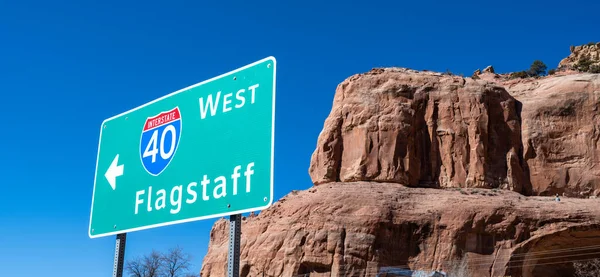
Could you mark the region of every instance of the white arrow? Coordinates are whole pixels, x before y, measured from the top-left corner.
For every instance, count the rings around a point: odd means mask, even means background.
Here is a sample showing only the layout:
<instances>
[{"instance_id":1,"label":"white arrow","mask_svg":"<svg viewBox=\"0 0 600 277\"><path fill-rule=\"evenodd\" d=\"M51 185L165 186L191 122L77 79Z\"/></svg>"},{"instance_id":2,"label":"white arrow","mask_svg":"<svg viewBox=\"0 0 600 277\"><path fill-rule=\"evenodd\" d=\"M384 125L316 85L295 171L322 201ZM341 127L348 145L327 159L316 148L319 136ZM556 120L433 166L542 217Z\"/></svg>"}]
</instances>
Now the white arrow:
<instances>
[{"instance_id":1,"label":"white arrow","mask_svg":"<svg viewBox=\"0 0 600 277\"><path fill-rule=\"evenodd\" d=\"M123 175L124 169L124 165L117 165L118 163L119 154L117 154L108 169L105 174L105 176L113 190L117 189L116 188L116 177L121 176Z\"/></svg>"}]
</instances>

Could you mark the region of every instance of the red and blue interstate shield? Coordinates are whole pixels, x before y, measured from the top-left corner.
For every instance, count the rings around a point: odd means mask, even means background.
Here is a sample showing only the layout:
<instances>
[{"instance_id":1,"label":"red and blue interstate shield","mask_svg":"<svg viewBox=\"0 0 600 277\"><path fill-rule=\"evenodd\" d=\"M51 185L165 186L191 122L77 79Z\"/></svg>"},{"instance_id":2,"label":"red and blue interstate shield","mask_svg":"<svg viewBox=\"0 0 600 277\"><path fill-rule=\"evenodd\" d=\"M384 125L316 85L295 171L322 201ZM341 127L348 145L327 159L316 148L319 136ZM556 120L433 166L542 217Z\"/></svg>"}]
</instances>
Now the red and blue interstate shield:
<instances>
[{"instance_id":1,"label":"red and blue interstate shield","mask_svg":"<svg viewBox=\"0 0 600 277\"><path fill-rule=\"evenodd\" d=\"M168 166L176 152L180 138L182 124L181 114L179 108L175 106L174 110L164 111L155 116L147 118L142 130L140 142L140 155L143 166L148 173L154 176L161 174Z\"/></svg>"}]
</instances>

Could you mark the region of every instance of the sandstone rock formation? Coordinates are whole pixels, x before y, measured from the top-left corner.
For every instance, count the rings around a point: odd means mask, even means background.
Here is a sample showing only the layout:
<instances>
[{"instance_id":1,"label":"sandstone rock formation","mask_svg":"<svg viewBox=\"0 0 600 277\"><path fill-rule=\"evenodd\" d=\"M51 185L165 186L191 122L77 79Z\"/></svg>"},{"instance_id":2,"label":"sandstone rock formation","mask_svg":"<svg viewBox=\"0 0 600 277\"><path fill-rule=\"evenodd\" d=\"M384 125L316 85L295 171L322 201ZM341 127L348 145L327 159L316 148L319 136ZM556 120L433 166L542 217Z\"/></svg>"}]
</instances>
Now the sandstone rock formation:
<instances>
[{"instance_id":1,"label":"sandstone rock formation","mask_svg":"<svg viewBox=\"0 0 600 277\"><path fill-rule=\"evenodd\" d=\"M313 155L309 171L313 181L316 185L331 182L367 181L392 182L413 186L502 188L520 192L529 191L531 187L522 157L521 129L517 103L504 88L493 83L429 72L421 72L405 69L388 68L373 70L367 73L352 76L338 86L331 112L318 139L317 148Z\"/></svg>"},{"instance_id":2,"label":"sandstone rock formation","mask_svg":"<svg viewBox=\"0 0 600 277\"><path fill-rule=\"evenodd\" d=\"M558 68L561 69L576 69L578 62L579 62L585 59L589 59L591 61L590 66L600 66L600 42L596 43L590 43L585 45L575 46L570 47L571 52L569 56L560 61Z\"/></svg>"},{"instance_id":3,"label":"sandstone rock formation","mask_svg":"<svg viewBox=\"0 0 600 277\"><path fill-rule=\"evenodd\" d=\"M481 80L403 69L378 69L350 77L338 86L331 112L318 139L317 148L313 154L309 171L313 181L317 185L329 182L348 181L380 181L395 182L411 186L504 188L530 195L553 195L557 193L573 197L600 196L600 169L596 166L600 161L600 136L598 111L600 103L600 75L587 73L513 80L482 74Z\"/></svg>"},{"instance_id":4,"label":"sandstone rock formation","mask_svg":"<svg viewBox=\"0 0 600 277\"><path fill-rule=\"evenodd\" d=\"M532 193L536 195L553 195L557 193L573 197L600 196L600 170L597 166L600 162L599 128L600 120L599 116L600 102L600 74L578 73L565 75L559 74L542 78L508 79L499 79L488 76L480 75L482 80L494 82L506 88L512 96L519 101L521 108L522 141L524 146L523 158L526 162L532 186Z\"/></svg>"},{"instance_id":5,"label":"sandstone rock formation","mask_svg":"<svg viewBox=\"0 0 600 277\"><path fill-rule=\"evenodd\" d=\"M384 266L398 266L414 269L450 269L461 255L466 256L472 276L572 276L573 268L569 261L600 257L600 194L599 143L600 74L565 73L539 78L511 79L505 75L479 72L477 79L396 68L385 68L351 76L337 87L332 109L317 140L317 147L312 156L309 172L315 186L305 191L291 193L260 214L244 220L242 229L241 276L347 276L372 276ZM209 249L202 266L202 276L225 276L227 264L228 222L220 219L212 228ZM538 195L567 195L558 202Z\"/></svg>"},{"instance_id":6,"label":"sandstone rock formation","mask_svg":"<svg viewBox=\"0 0 600 277\"><path fill-rule=\"evenodd\" d=\"M483 73L486 73L494 74L495 72L495 71L492 65L490 65L484 68ZM478 69L474 71L473 76L478 76L483 72L480 69Z\"/></svg>"},{"instance_id":7,"label":"sandstone rock formation","mask_svg":"<svg viewBox=\"0 0 600 277\"><path fill-rule=\"evenodd\" d=\"M600 218L599 199L564 199L556 203L553 198L523 196L506 190L464 189L445 190L426 188L409 188L398 184L366 182L322 184L305 191L291 193L257 216L243 221L241 247L241 277L258 276L301 276L312 271L312 276L374 276L378 269L385 266L447 270L452 267L455 259L465 253L472 276L546 276L572 276L573 267L566 261L598 257L600 247L589 248L600 243ZM226 276L228 236L228 220L219 220L213 227L208 253L205 257L201 273L203 277Z\"/></svg>"},{"instance_id":8,"label":"sandstone rock formation","mask_svg":"<svg viewBox=\"0 0 600 277\"><path fill-rule=\"evenodd\" d=\"M577 74L564 76L550 77L539 80L531 80L514 84L506 85L507 90L522 103L522 135L524 146L524 158L528 166L534 193L538 195L553 195L557 193L575 197L596 196L600 194L600 132L600 74Z\"/></svg>"}]
</instances>

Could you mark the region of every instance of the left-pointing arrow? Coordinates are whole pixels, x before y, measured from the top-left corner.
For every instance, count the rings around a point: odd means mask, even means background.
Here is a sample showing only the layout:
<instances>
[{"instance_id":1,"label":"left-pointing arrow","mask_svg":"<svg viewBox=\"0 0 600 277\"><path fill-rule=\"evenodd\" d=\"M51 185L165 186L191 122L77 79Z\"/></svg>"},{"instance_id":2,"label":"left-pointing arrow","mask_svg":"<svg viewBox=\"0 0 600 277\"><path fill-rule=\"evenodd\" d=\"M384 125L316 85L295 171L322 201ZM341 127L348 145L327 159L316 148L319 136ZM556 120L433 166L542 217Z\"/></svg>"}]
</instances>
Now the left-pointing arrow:
<instances>
[{"instance_id":1,"label":"left-pointing arrow","mask_svg":"<svg viewBox=\"0 0 600 277\"><path fill-rule=\"evenodd\" d=\"M105 176L107 180L114 191L116 188L116 179L118 176L122 176L124 171L124 165L117 165L118 163L119 154L117 154L113 160L111 164L105 174Z\"/></svg>"}]
</instances>

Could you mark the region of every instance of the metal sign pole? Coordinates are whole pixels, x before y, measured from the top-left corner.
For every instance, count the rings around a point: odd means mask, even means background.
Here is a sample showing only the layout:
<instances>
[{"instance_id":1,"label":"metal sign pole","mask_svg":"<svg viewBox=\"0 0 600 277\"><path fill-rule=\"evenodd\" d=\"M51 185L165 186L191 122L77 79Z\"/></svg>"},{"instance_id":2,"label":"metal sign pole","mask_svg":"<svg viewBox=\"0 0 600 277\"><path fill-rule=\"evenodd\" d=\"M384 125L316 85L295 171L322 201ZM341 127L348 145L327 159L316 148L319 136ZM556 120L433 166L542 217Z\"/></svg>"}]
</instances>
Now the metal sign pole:
<instances>
[{"instance_id":1,"label":"metal sign pole","mask_svg":"<svg viewBox=\"0 0 600 277\"><path fill-rule=\"evenodd\" d=\"M241 229L241 214L230 215L230 221L229 225L230 227L229 238L228 261L228 277L239 277L240 271L239 267L240 259L240 251Z\"/></svg>"},{"instance_id":2,"label":"metal sign pole","mask_svg":"<svg viewBox=\"0 0 600 277\"><path fill-rule=\"evenodd\" d=\"M126 233L121 233L116 236L115 256L114 258L113 277L122 277L123 275L124 259L125 252L126 238Z\"/></svg>"}]
</instances>

